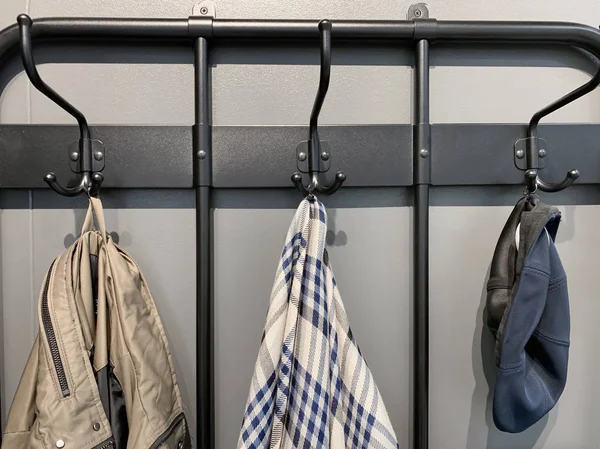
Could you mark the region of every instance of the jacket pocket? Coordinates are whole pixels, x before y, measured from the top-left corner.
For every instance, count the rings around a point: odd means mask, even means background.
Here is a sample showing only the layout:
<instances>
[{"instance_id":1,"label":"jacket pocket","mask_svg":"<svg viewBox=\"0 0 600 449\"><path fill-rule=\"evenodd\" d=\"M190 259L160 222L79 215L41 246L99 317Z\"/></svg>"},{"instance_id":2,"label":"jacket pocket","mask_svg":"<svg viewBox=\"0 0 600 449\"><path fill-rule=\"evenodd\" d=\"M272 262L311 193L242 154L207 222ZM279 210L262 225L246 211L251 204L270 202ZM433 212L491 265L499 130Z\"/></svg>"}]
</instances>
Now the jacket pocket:
<instances>
[{"instance_id":1,"label":"jacket pocket","mask_svg":"<svg viewBox=\"0 0 600 449\"><path fill-rule=\"evenodd\" d=\"M185 419L185 415L182 413L175 418L165 432L159 436L149 449L191 449L191 441L187 424Z\"/></svg>"}]
</instances>

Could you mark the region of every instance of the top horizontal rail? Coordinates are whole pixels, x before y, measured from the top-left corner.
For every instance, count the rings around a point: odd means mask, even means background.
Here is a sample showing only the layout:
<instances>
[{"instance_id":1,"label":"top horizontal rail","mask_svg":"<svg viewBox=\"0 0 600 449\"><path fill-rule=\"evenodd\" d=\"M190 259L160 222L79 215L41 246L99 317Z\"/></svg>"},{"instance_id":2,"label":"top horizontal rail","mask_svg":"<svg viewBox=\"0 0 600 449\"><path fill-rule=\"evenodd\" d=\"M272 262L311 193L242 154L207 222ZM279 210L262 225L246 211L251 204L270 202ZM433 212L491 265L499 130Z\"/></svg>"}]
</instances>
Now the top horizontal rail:
<instances>
[{"instance_id":1,"label":"top horizontal rail","mask_svg":"<svg viewBox=\"0 0 600 449\"><path fill-rule=\"evenodd\" d=\"M319 39L318 20L244 20L191 17L186 19L89 18L44 18L33 20L32 35L35 40L57 39L76 42L80 40L131 40L188 41L199 37L223 39ZM583 24L564 22L445 21L438 21L431 19L419 19L412 21L381 21L333 20L332 38L336 39L353 40L398 40L413 41L424 39L447 42L500 43L553 43L578 47L588 51L600 58L600 30ZM19 41L18 27L15 23L0 32L0 63L17 50Z\"/></svg>"}]
</instances>

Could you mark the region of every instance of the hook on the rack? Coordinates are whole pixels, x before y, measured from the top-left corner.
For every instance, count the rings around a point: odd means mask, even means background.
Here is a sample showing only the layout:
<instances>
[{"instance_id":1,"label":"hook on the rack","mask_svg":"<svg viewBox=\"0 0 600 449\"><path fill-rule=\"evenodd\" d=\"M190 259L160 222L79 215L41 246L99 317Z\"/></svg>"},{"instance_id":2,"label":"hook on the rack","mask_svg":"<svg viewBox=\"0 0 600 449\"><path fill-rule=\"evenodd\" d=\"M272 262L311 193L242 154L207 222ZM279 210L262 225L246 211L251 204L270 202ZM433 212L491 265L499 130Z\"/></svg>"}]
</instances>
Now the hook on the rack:
<instances>
[{"instance_id":1,"label":"hook on the rack","mask_svg":"<svg viewBox=\"0 0 600 449\"><path fill-rule=\"evenodd\" d=\"M80 134L77 157L80 161L81 177L75 187L64 187L59 183L55 174L51 172L45 175L44 179L54 191L65 196L75 196L81 193L85 193L93 196L98 194L103 178L101 173L93 171L93 162L91 133L85 116L77 109L42 80L36 67L33 55L31 30L33 21L27 14L20 14L17 18L20 35L20 52L26 74L34 87L77 120L79 127Z\"/></svg>"},{"instance_id":2,"label":"hook on the rack","mask_svg":"<svg viewBox=\"0 0 600 449\"><path fill-rule=\"evenodd\" d=\"M308 186L303 185L303 178L301 173L297 172L292 175L292 181L298 190L305 196L311 195L314 191L326 195L330 195L336 192L341 186L346 179L346 175L340 171L336 173L334 181L331 185L327 186L320 183L317 165L321 156L321 146L318 131L318 119L329 87L331 68L331 33L332 25L331 21L325 19L319 22L320 42L320 79L317 93L310 117L308 148L308 171L310 178L310 182Z\"/></svg>"},{"instance_id":3,"label":"hook on the rack","mask_svg":"<svg viewBox=\"0 0 600 449\"><path fill-rule=\"evenodd\" d=\"M600 69L588 82L547 106L534 114L529 123L527 133L527 147L526 154L527 170L525 174L527 190L530 193L534 193L538 187L541 191L548 192L558 192L572 185L579 176L579 171L575 169L569 170L563 180L558 183L549 183L542 180L537 173L539 156L538 141L538 126L541 119L569 104L594 90L600 83Z\"/></svg>"}]
</instances>

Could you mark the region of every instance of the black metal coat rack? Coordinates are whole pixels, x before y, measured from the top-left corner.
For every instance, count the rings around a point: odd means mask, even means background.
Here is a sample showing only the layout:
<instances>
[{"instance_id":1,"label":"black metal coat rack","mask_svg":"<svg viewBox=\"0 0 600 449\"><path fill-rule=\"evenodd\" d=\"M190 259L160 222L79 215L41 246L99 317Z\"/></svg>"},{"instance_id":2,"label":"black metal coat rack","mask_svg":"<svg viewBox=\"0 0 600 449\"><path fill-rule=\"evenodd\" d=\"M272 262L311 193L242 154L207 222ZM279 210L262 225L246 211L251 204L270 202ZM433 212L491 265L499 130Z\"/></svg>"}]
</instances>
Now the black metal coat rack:
<instances>
[{"instance_id":1,"label":"black metal coat rack","mask_svg":"<svg viewBox=\"0 0 600 449\"><path fill-rule=\"evenodd\" d=\"M415 46L415 116L414 125L320 126L319 133L331 150L331 165L347 174L347 186L412 186L414 190L414 449L428 449L429 295L429 191L431 186L460 185L523 184L526 171L529 189L560 190L576 179L574 171L564 178L565 166L585 167L577 183L600 183L600 166L597 162L597 143L600 139L599 125L562 125L540 126L540 133L554 150L544 147L537 138L538 119L592 90L600 80L600 73L584 86L539 112L531 124L431 124L429 117L429 48L434 42L499 44L548 44L578 47L600 59L600 30L580 24L556 22L442 21L430 19L424 6L412 7L410 21L381 21L331 20L331 40L363 45L385 41ZM210 122L210 46L217 40L257 43L268 38L283 44L299 40L317 43L320 33L318 20L238 20L213 18L209 7L199 7L196 15L185 19L90 18L47 18L34 20L30 29L33 41L54 40L72 44L93 41L127 43L169 42L195 48L195 126L89 126L94 138L102 142L108 155L103 186L117 188L196 188L197 263L197 408L198 423L197 448L214 449L213 313L210 198L212 188L255 188L292 187L290 176L298 161L297 145L307 138L307 128L296 126L212 126ZM0 125L0 188L44 188L43 175L51 168L66 166L66 143L77 140L77 126L24 125ZM20 46L19 27L15 24L0 32L0 74ZM543 168L546 179L564 180L556 186L540 180L537 172ZM97 170L89 164L79 172ZM331 183L330 172L320 175Z\"/></svg>"}]
</instances>

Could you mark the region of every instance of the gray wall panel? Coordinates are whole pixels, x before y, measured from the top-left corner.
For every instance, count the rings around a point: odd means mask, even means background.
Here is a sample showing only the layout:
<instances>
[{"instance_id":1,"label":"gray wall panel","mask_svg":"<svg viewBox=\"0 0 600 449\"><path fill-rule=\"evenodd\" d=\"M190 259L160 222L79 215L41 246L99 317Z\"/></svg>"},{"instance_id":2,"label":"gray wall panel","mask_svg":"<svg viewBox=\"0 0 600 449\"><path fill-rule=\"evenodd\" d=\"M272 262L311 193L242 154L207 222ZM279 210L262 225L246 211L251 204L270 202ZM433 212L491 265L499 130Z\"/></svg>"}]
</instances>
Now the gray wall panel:
<instances>
[{"instance_id":1,"label":"gray wall panel","mask_svg":"<svg viewBox=\"0 0 600 449\"><path fill-rule=\"evenodd\" d=\"M10 400L16 391L23 367L26 361L37 331L34 320L35 312L33 299L35 287L32 274L32 232L33 228L29 209L30 199L27 191L8 193L10 201L5 193L0 194L0 253L0 290L2 297L0 304L0 314L2 326L0 352L2 367L9 367L0 372L2 383L0 390L2 400L0 404L3 423L10 406Z\"/></svg>"}]
</instances>

